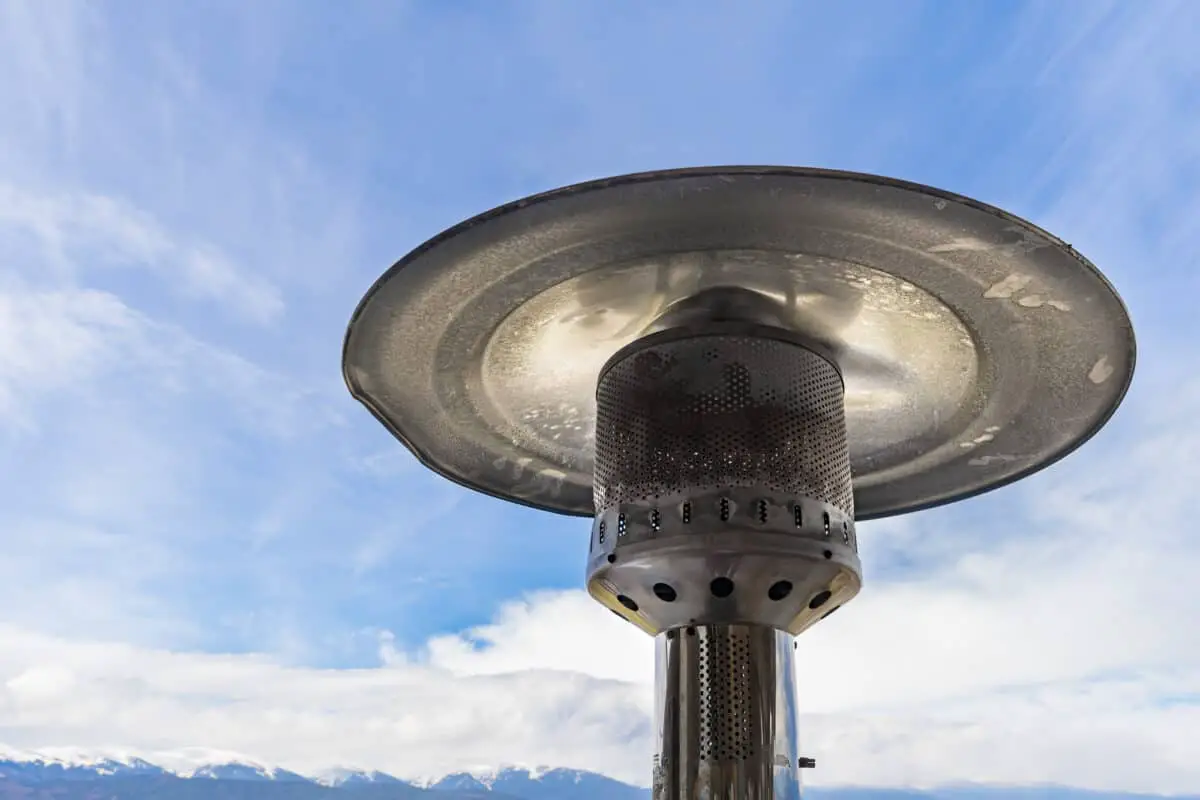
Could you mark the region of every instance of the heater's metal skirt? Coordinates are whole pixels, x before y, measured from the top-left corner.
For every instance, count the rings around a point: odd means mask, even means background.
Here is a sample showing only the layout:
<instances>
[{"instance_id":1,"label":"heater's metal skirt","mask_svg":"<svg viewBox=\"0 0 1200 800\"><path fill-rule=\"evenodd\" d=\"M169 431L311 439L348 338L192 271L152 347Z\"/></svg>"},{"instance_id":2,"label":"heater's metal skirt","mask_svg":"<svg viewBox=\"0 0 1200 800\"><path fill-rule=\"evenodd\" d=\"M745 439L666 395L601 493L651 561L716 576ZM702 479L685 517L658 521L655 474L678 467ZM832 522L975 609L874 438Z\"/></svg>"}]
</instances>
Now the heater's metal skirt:
<instances>
[{"instance_id":1,"label":"heater's metal skirt","mask_svg":"<svg viewBox=\"0 0 1200 800\"><path fill-rule=\"evenodd\" d=\"M653 800L799 800L800 786L794 670L794 638L786 632L754 625L707 625L669 631L657 637L656 690L657 751L655 758Z\"/></svg>"}]
</instances>

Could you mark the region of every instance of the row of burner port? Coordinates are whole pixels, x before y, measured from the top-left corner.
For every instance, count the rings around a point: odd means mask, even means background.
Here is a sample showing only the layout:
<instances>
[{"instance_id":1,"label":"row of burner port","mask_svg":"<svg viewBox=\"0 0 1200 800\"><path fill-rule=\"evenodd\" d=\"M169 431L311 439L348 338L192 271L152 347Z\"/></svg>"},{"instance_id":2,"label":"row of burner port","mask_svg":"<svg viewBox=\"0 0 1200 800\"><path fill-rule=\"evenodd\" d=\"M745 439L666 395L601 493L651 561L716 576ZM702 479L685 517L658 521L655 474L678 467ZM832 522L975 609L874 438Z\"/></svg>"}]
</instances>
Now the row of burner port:
<instances>
[{"instance_id":1,"label":"row of burner port","mask_svg":"<svg viewBox=\"0 0 1200 800\"><path fill-rule=\"evenodd\" d=\"M653 534L662 532L672 520L667 515L672 514L679 525L691 527L697 514L693 500L685 500L664 511L661 507L619 511L610 525L611 514L600 514L594 526L595 544L604 545L610 536L615 535L619 540L623 539L635 528L642 532ZM749 522L756 527L764 527L774 522L773 529L781 528L776 517L780 508L765 499L759 499L750 504L752 513L739 515L737 505L730 497L720 497L715 502L715 520L729 524ZM848 519L835 520L828 509L823 508L811 516L819 516L820 523L819 532L825 539L840 538L842 544L858 549L855 533ZM790 523L787 527L799 532L812 527L809 514L801 502L793 502L788 505Z\"/></svg>"},{"instance_id":2,"label":"row of burner port","mask_svg":"<svg viewBox=\"0 0 1200 800\"><path fill-rule=\"evenodd\" d=\"M736 588L733 580L724 576L718 576L709 583L709 590L714 598L725 599L732 596ZM781 578L767 589L767 597L774 602L779 602L790 596L794 588L793 582ZM673 586L664 582L657 582L652 587L652 591L658 599L666 603L674 603L679 595ZM811 597L808 602L808 608L815 611L825 605L834 594L828 589L822 589ZM625 608L634 613L639 612L639 605L631 598L620 593L616 598ZM835 609L831 609L825 616L829 616Z\"/></svg>"}]
</instances>

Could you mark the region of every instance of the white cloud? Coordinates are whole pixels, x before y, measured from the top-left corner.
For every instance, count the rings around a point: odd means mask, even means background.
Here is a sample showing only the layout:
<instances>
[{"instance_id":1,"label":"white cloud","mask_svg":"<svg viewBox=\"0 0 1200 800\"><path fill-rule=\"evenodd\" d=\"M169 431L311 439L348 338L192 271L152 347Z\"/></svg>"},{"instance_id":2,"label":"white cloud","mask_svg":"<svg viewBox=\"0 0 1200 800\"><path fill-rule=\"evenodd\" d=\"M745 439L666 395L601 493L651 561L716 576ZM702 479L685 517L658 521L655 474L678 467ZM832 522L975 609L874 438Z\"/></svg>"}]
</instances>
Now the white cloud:
<instances>
[{"instance_id":1,"label":"white cloud","mask_svg":"<svg viewBox=\"0 0 1200 800\"><path fill-rule=\"evenodd\" d=\"M174 749L212 740L224 748L302 769L341 764L379 765L415 775L470 764L524 760L533 753L554 763L583 762L619 773L628 753L630 734L644 727L646 690L575 674L526 672L477 678L456 678L429 666L326 671L282 666L260 657L208 656L164 653L125 646L62 641L6 628L1 630L0 681L1 736L14 746L44 745L47 725L81 748L127 743L126 751ZM552 746L556 730L579 734Z\"/></svg>"},{"instance_id":2,"label":"white cloud","mask_svg":"<svg viewBox=\"0 0 1200 800\"><path fill-rule=\"evenodd\" d=\"M31 252L0 251L8 267L36 273L56 269L71 273L119 268L147 270L171 292L213 302L217 309L228 309L255 323L273 322L283 313L284 305L279 290L261 277L234 266L230 258L212 244L181 242L145 212L115 198L89 194L43 195L0 183L0 226L9 242L23 236L35 242ZM73 275L71 279L95 279L95 275Z\"/></svg>"},{"instance_id":3,"label":"white cloud","mask_svg":"<svg viewBox=\"0 0 1200 800\"><path fill-rule=\"evenodd\" d=\"M138 321L135 314L114 296L98 291L50 290L46 291L0 292L0 421L8 419L24 426L36 424L28 403L40 392L75 386L93 377L96 371L108 366L130 336L135 335Z\"/></svg>"},{"instance_id":4,"label":"white cloud","mask_svg":"<svg viewBox=\"0 0 1200 800\"><path fill-rule=\"evenodd\" d=\"M203 487L219 486L224 476L208 466L233 447L270 446L285 453L306 447L305 436L339 423L321 395L298 387L293 381L192 336L179 326L154 320L112 293L64 283L43 288L13 278L0 285L0 436L7 456L0 465L0 613L8 622L41 623L52 631L99 631L146 637L185 634L181 611L165 602L163 583L188 571L187 551L237 546L238 531L252 526L251 519L213 530L225 509L212 507Z\"/></svg>"},{"instance_id":5,"label":"white cloud","mask_svg":"<svg viewBox=\"0 0 1200 800\"><path fill-rule=\"evenodd\" d=\"M653 680L654 649L652 640L630 625L605 618L607 612L598 614L594 602L584 591L560 593L541 593L501 606L493 623L453 635L435 637L427 643L425 655L429 662L458 675L496 675L533 668L581 673L604 679L637 683Z\"/></svg>"}]
</instances>

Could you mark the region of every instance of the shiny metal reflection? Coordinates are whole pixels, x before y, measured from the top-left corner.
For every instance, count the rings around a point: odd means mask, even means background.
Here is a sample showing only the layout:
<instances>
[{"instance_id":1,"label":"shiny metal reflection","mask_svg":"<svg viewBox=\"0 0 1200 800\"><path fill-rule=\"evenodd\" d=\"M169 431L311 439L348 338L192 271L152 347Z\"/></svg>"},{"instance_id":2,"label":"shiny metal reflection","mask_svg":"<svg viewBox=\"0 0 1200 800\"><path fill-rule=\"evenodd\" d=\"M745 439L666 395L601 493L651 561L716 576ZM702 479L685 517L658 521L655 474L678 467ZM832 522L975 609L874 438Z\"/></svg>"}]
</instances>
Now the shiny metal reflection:
<instances>
[{"instance_id":1,"label":"shiny metal reflection","mask_svg":"<svg viewBox=\"0 0 1200 800\"><path fill-rule=\"evenodd\" d=\"M594 384L605 359L634 340L661 329L751 317L795 333L832 353L844 377L848 429L853 431L851 458L861 462L880 455L924 436L951 421L979 390L979 355L968 330L950 309L916 286L872 269L793 254L739 251L680 254L651 262L589 273L561 283L514 309L498 326L482 355L481 386L504 427L524 446L552 460L570 461L574 453L590 455L594 452ZM749 309L748 297L761 301Z\"/></svg>"},{"instance_id":2,"label":"shiny metal reflection","mask_svg":"<svg viewBox=\"0 0 1200 800\"><path fill-rule=\"evenodd\" d=\"M516 502L575 516L593 514L594 390L598 369L618 348L669 323L697 324L749 298L773 324L829 352L846 381L845 405L857 519L871 519L961 499L1013 481L1061 458L1097 431L1120 402L1132 376L1135 347L1127 312L1107 281L1074 249L1028 222L959 195L877 176L787 167L718 167L628 175L564 188L497 208L439 235L397 263L367 294L353 317L344 348L344 374L352 393L429 467L466 486Z\"/></svg>"},{"instance_id":3,"label":"shiny metal reflection","mask_svg":"<svg viewBox=\"0 0 1200 800\"><path fill-rule=\"evenodd\" d=\"M656 638L656 723L657 743L652 791L654 800L799 800L801 793L792 635L759 625L706 625L669 631Z\"/></svg>"}]
</instances>

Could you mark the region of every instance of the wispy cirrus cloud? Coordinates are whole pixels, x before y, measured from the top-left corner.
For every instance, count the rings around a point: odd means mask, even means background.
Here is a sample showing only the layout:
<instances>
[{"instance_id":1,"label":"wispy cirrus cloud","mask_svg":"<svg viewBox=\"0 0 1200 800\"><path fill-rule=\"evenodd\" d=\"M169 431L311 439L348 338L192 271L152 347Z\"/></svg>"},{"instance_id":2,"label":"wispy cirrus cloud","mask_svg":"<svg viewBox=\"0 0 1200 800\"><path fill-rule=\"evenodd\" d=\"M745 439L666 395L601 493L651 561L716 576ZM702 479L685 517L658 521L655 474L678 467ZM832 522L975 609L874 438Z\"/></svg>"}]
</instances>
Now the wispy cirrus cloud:
<instances>
[{"instance_id":1,"label":"wispy cirrus cloud","mask_svg":"<svg viewBox=\"0 0 1200 800\"><path fill-rule=\"evenodd\" d=\"M211 244L180 242L147 213L112 198L91 194L39 195L0 184L0 224L12 249L8 258L37 265L32 274L48 277L60 272L59 278L87 281L87 277L60 273L121 269L146 270L171 293L210 304L217 312L232 312L252 322L263 324L275 321L285 312L279 289L262 278L234 265L228 256ZM19 239L25 239L29 249L19 247Z\"/></svg>"}]
</instances>

